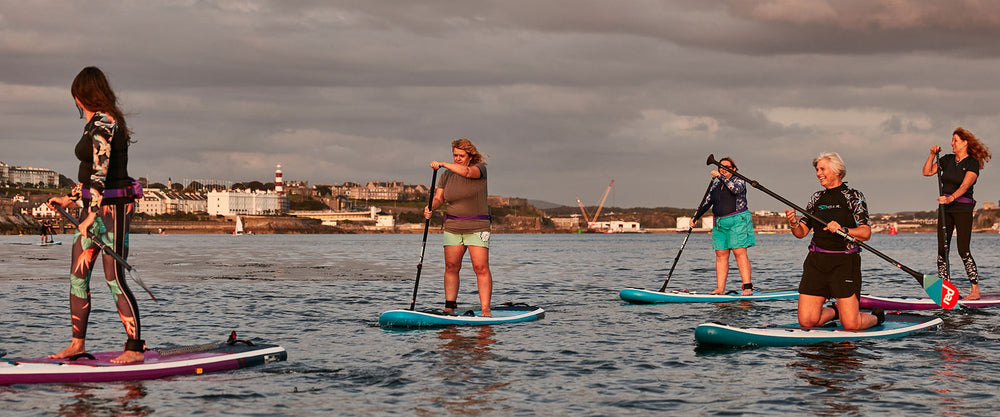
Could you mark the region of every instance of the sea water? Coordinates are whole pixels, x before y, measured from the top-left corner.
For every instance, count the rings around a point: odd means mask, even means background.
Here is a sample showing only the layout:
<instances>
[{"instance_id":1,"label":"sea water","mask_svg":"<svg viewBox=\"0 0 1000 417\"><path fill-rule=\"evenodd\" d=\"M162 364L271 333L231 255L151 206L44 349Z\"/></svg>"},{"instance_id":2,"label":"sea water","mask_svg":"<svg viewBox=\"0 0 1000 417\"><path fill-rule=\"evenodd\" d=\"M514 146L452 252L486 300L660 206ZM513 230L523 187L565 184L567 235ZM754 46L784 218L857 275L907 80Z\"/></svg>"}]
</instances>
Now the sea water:
<instances>
[{"instance_id":1,"label":"sea water","mask_svg":"<svg viewBox=\"0 0 1000 417\"><path fill-rule=\"evenodd\" d=\"M746 326L794 323L795 300L707 304L631 305L618 299L618 290L628 287L659 289L681 244L684 234L492 235L490 259L494 280L493 303L524 302L547 309L541 321L518 324L405 331L380 329L376 324L380 312L408 307L414 285L422 235L132 235L130 261L160 300L154 303L137 285L131 285L140 302L143 337L151 349L223 341L233 329L242 338L285 346L289 361L231 372L126 382L0 386L0 407L4 416L49 415L87 416L92 415L526 415L585 416L636 415L992 415L1000 389L997 308L922 312L943 318L942 328L904 338L781 348L708 349L695 346L694 327L707 321ZM63 246L36 246L37 237L0 236L0 347L10 357L40 356L61 350L70 340L68 297L69 236L57 235ZM757 235L757 246L750 249L754 284L762 290L797 286L808 241L785 235ZM715 286L714 255L708 234L690 236L667 288L708 292ZM90 351L120 350L125 335L99 268L92 283L93 305L87 344ZM935 274L936 243L934 235L875 235L870 245L916 271ZM923 296L923 291L912 276L870 253L863 254L864 293L886 296ZM441 235L429 236L416 303L418 310L443 306ZM1000 291L1000 234L975 234L972 241L985 293ZM460 310L478 306L474 274L466 259L459 299ZM952 274L963 295L970 288L956 255ZM727 288L737 290L740 284L734 261Z\"/></svg>"}]
</instances>

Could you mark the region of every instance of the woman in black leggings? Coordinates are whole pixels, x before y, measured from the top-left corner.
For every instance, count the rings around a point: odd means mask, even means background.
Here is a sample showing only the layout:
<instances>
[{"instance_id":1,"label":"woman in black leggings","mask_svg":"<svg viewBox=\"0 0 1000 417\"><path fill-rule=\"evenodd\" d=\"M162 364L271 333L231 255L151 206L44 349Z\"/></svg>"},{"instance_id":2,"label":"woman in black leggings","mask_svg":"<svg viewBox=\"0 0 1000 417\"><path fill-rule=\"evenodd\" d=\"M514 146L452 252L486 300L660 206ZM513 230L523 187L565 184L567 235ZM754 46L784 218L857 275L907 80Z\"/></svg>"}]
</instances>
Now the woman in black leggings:
<instances>
[{"instance_id":1,"label":"woman in black leggings","mask_svg":"<svg viewBox=\"0 0 1000 417\"><path fill-rule=\"evenodd\" d=\"M953 153L940 157L939 164L934 162L934 156L941 150L940 146L934 145L930 147L930 153L921 172L926 176L933 176L941 169L942 193L938 198L938 203L944 205L944 230L938 227L938 255L937 262L939 275L945 279L949 279L948 260L952 233L957 230L957 239L958 251L971 284L971 292L965 299L975 300L980 298L978 271L970 250L970 245L974 210L976 202L972 193L980 171L991 157L990 151L970 132L959 126L953 133L951 144Z\"/></svg>"}]
</instances>

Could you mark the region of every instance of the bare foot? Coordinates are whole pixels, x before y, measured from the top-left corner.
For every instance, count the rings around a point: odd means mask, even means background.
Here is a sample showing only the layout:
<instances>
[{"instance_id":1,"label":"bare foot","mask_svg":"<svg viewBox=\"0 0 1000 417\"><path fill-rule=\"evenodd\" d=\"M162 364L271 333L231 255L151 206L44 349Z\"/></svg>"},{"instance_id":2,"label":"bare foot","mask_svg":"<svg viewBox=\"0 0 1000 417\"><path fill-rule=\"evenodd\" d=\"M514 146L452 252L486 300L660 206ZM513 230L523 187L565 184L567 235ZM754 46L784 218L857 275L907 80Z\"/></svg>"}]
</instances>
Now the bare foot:
<instances>
[{"instance_id":1,"label":"bare foot","mask_svg":"<svg viewBox=\"0 0 1000 417\"><path fill-rule=\"evenodd\" d=\"M441 309L443 314L452 315L454 314L454 309L450 308Z\"/></svg>"},{"instance_id":2,"label":"bare foot","mask_svg":"<svg viewBox=\"0 0 1000 417\"><path fill-rule=\"evenodd\" d=\"M144 352L136 351L124 351L123 354L114 359L111 360L112 363L116 363L121 364L143 362L144 360Z\"/></svg>"},{"instance_id":3,"label":"bare foot","mask_svg":"<svg viewBox=\"0 0 1000 417\"><path fill-rule=\"evenodd\" d=\"M709 293L709 295L719 295L724 294L725 291L723 287L722 289L717 288Z\"/></svg>"},{"instance_id":4,"label":"bare foot","mask_svg":"<svg viewBox=\"0 0 1000 417\"><path fill-rule=\"evenodd\" d=\"M481 308L481 312L480 316L483 317L492 317L491 311L489 307L484 307L486 308Z\"/></svg>"},{"instance_id":5,"label":"bare foot","mask_svg":"<svg viewBox=\"0 0 1000 417\"><path fill-rule=\"evenodd\" d=\"M979 290L978 285L973 285L970 293L968 296L964 297L964 299L969 300L979 300L981 296Z\"/></svg>"},{"instance_id":6,"label":"bare foot","mask_svg":"<svg viewBox=\"0 0 1000 417\"><path fill-rule=\"evenodd\" d=\"M86 352L85 345L85 339L73 338L69 346L60 352L52 355L49 355L48 358L53 359L62 359L71 357L77 354L84 353Z\"/></svg>"},{"instance_id":7,"label":"bare foot","mask_svg":"<svg viewBox=\"0 0 1000 417\"><path fill-rule=\"evenodd\" d=\"M754 295L753 294L753 290L751 289L744 289L741 294L744 296Z\"/></svg>"}]
</instances>

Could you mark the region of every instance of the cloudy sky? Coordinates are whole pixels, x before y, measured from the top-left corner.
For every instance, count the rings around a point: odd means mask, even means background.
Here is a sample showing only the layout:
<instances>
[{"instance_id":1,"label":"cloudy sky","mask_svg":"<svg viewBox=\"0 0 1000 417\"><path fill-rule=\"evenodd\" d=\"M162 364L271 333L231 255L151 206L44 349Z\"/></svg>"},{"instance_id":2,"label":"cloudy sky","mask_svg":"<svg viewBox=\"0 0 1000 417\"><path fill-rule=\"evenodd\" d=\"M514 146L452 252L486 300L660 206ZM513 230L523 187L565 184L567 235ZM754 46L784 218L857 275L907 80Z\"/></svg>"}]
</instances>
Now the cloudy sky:
<instances>
[{"instance_id":1,"label":"cloudy sky","mask_svg":"<svg viewBox=\"0 0 1000 417\"><path fill-rule=\"evenodd\" d=\"M810 160L822 151L838 151L848 164L848 183L866 193L872 213L935 209L936 181L919 173L931 145L948 146L952 130L962 125L999 150L1000 3L986 0L913 1L889 0L656 1L520 0L489 1L257 0L63 1L0 2L0 160L11 165L45 167L75 177L73 147L83 129L68 90L73 77L86 65L104 68L121 99L137 141L130 150L130 173L158 180L272 181L275 164L283 165L285 179L324 183L382 180L429 183L431 160L450 160L450 140L467 137L489 156L490 194L538 199L569 205L597 205L610 180L615 182L606 204L623 207L651 206L695 207L709 181L706 155L733 156L742 173L802 206L819 187ZM974 194L980 202L1000 200L1000 177L988 163ZM750 191L751 209L782 210L781 204L759 191Z\"/></svg>"}]
</instances>

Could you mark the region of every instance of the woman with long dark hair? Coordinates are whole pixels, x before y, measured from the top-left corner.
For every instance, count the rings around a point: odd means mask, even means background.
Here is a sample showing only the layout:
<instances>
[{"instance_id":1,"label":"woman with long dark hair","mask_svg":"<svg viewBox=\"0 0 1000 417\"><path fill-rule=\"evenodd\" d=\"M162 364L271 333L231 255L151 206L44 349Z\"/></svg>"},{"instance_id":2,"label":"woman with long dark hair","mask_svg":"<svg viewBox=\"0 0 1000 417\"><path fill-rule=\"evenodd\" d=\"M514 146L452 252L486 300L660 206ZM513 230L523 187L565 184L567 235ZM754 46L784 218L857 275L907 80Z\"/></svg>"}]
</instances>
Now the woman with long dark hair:
<instances>
[{"instance_id":1,"label":"woman with long dark hair","mask_svg":"<svg viewBox=\"0 0 1000 417\"><path fill-rule=\"evenodd\" d=\"M953 132L951 143L953 153L941 156L938 164L934 160L935 155L942 150L939 145L932 145L927 159L922 170L923 176L933 176L941 169L941 194L936 200L943 206L944 228L938 226L938 254L937 263L939 275L944 279L950 279L948 260L952 234L957 230L957 242L958 250L971 285L971 291L964 299L975 300L980 298L978 270L970 249L973 216L976 203L973 195L979 172L991 158L990 150L972 133L960 126Z\"/></svg>"},{"instance_id":2,"label":"woman with long dark hair","mask_svg":"<svg viewBox=\"0 0 1000 417\"><path fill-rule=\"evenodd\" d=\"M75 155L79 161L78 184L69 195L54 197L47 202L51 206L68 207L82 205L80 224L75 234L72 249L70 300L72 331L72 339L69 347L49 357L54 358L67 358L86 352L85 343L89 315L91 307L90 280L94 263L103 252L91 239L100 239L125 259L128 254L128 233L137 198L141 198L141 187L127 174L128 150L131 134L114 93L104 73L98 67L85 67L73 80L71 92L82 119L86 121L83 135L75 147ZM119 364L144 361L144 342L141 338L139 313L136 299L127 284L124 267L111 256L104 253L102 260L105 277L127 335L123 353L111 361Z\"/></svg>"}]
</instances>

